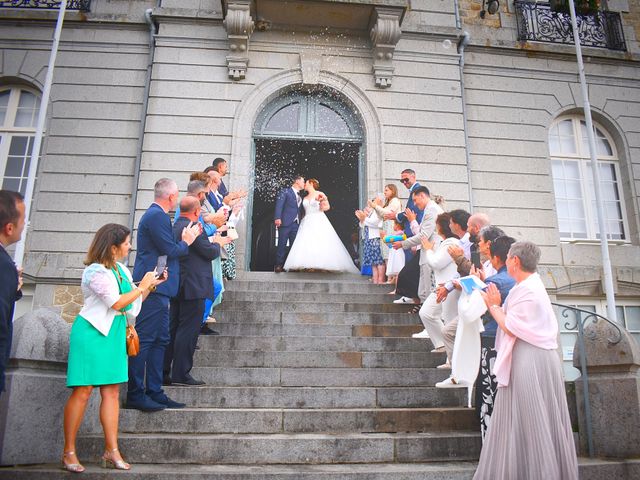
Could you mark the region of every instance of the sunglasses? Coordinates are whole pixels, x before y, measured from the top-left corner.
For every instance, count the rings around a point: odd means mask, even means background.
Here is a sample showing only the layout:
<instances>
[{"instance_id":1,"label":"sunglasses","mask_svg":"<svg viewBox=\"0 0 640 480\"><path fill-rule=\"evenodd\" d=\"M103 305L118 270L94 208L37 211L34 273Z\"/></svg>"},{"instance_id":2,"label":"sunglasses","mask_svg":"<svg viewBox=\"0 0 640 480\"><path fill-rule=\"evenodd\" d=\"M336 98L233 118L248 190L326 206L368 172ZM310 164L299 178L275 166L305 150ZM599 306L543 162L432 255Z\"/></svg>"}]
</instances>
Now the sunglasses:
<instances>
[{"instance_id":1,"label":"sunglasses","mask_svg":"<svg viewBox=\"0 0 640 480\"><path fill-rule=\"evenodd\" d=\"M411 180L407 178L402 178L401 180L400 178L400 182L404 184L405 183L407 183Z\"/></svg>"}]
</instances>

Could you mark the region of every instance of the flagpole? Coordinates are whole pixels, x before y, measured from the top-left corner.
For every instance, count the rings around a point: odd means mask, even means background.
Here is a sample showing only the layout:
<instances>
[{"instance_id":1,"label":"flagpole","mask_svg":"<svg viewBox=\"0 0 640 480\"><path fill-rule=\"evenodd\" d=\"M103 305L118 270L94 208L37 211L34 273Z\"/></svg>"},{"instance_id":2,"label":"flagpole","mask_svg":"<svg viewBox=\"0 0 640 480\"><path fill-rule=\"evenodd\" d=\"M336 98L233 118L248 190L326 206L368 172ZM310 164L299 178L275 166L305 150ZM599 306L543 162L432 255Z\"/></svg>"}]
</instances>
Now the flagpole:
<instances>
[{"instance_id":1,"label":"flagpole","mask_svg":"<svg viewBox=\"0 0 640 480\"><path fill-rule=\"evenodd\" d=\"M25 248L25 242L30 223L29 221L33 195L45 123L57 53L66 9L66 0L61 0L53 40L40 106L35 137L31 154L25 194L25 226L20 240L16 245L14 260L17 266L21 268L23 263Z\"/></svg>"},{"instance_id":2,"label":"flagpole","mask_svg":"<svg viewBox=\"0 0 640 480\"><path fill-rule=\"evenodd\" d=\"M600 178L600 173L597 161L595 138L590 105L579 36L574 0L568 0L573 32L578 66L578 70L583 98L583 107L589 146L591 163L596 201L596 209L599 229L601 250L603 265L605 294L607 303L607 316L609 320L616 322L616 315L615 296L611 263L609 254L607 232L607 227L605 221L603 208Z\"/></svg>"}]
</instances>

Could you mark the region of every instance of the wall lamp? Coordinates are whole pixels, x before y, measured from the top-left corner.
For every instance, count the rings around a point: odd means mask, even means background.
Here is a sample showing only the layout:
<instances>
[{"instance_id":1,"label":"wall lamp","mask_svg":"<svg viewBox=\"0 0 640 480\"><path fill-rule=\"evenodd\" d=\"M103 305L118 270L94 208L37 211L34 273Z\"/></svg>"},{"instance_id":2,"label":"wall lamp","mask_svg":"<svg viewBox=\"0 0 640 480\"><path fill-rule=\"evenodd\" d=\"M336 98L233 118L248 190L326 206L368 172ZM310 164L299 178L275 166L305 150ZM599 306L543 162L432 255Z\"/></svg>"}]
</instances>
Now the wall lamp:
<instances>
[{"instance_id":1,"label":"wall lamp","mask_svg":"<svg viewBox=\"0 0 640 480\"><path fill-rule=\"evenodd\" d=\"M491 15L496 14L499 8L499 0L483 0L482 9L480 12L480 17L484 19L487 12Z\"/></svg>"}]
</instances>

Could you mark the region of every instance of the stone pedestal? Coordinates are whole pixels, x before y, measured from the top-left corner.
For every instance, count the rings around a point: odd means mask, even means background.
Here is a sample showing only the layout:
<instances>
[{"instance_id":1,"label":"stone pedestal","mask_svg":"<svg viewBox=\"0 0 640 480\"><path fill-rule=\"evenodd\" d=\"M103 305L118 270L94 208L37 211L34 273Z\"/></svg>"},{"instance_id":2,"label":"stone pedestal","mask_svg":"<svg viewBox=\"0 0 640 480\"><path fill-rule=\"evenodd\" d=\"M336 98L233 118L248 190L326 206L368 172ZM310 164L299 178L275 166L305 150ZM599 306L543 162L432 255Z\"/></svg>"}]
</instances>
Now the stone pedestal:
<instances>
[{"instance_id":1,"label":"stone pedestal","mask_svg":"<svg viewBox=\"0 0 640 480\"><path fill-rule=\"evenodd\" d=\"M585 329L585 347L594 452L597 457L637 458L640 454L640 347L630 334L621 327L619 331L613 326L601 320ZM582 377L576 380L576 395L579 423L581 451L587 453L587 429ZM574 366L580 370L580 354L576 344L574 360Z\"/></svg>"},{"instance_id":2,"label":"stone pedestal","mask_svg":"<svg viewBox=\"0 0 640 480\"><path fill-rule=\"evenodd\" d=\"M63 447L63 432L62 428L63 408L69 394L66 384L66 371L70 325L52 310L38 309L23 316L15 321L11 358L6 376L6 391L0 395L0 464L5 465L59 462ZM88 408L87 415L91 414Z\"/></svg>"}]
</instances>

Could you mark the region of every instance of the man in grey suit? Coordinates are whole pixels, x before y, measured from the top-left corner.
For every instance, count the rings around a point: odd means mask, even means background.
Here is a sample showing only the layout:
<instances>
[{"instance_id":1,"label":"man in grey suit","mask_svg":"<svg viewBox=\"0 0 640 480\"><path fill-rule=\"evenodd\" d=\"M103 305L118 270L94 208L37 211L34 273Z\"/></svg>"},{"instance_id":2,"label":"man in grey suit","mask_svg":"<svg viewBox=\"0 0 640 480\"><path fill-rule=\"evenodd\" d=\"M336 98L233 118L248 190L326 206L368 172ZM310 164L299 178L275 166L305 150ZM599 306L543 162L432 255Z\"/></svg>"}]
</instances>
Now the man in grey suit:
<instances>
[{"instance_id":1,"label":"man in grey suit","mask_svg":"<svg viewBox=\"0 0 640 480\"><path fill-rule=\"evenodd\" d=\"M434 243L439 244L441 240L435 232L437 215L444 212L441 207L431 200L428 188L424 186L420 186L413 190L412 195L413 201L416 207L424 212L420 225L418 234L412 236L403 241L393 243L393 249L410 249L413 247L420 247L423 237ZM431 269L426 260L426 252L421 249L420 254L420 277L418 291L419 298L423 302L428 298L431 288Z\"/></svg>"}]
</instances>

